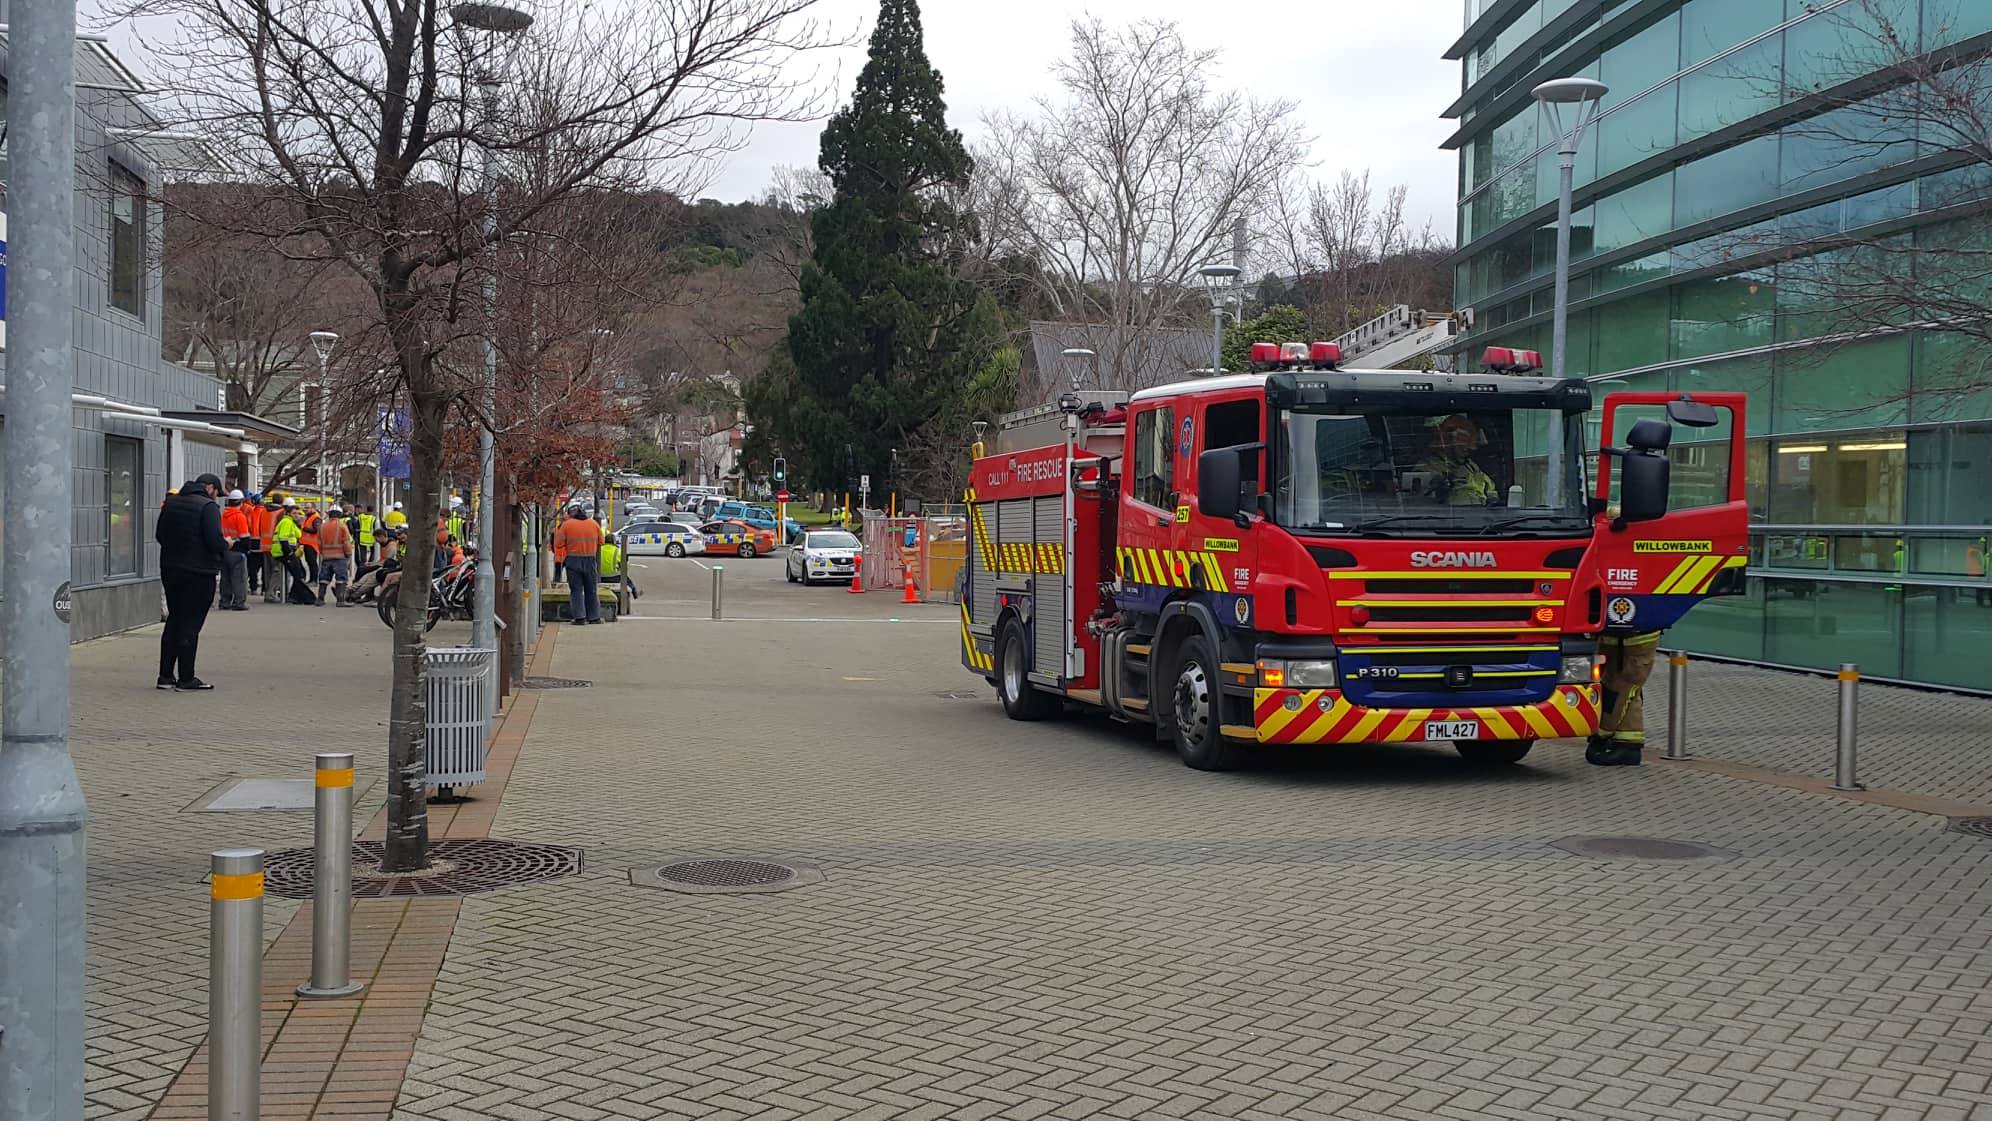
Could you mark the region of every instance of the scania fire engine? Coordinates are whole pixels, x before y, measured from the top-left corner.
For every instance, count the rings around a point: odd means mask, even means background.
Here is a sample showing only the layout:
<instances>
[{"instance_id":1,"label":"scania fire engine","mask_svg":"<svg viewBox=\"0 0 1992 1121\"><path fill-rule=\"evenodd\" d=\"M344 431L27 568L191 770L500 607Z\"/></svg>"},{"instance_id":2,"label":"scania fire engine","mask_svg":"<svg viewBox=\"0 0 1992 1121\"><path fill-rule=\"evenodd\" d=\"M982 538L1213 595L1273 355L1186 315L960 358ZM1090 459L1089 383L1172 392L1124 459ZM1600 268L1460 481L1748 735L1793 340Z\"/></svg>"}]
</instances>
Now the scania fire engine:
<instances>
[{"instance_id":1,"label":"scania fire engine","mask_svg":"<svg viewBox=\"0 0 1992 1121\"><path fill-rule=\"evenodd\" d=\"M1150 725L1194 768L1226 769L1254 745L1449 742L1470 762L1517 762L1538 739L1590 736L1599 726L1598 635L1662 631L1703 597L1741 592L1746 558L1743 393L1609 393L1596 420L1587 383L1539 376L1535 353L1490 347L1480 373L1342 369L1334 344L1254 344L1252 373L1211 373L1130 394L1070 390L1053 405L1011 416L976 450L969 484L970 558L963 575L960 639L964 667L992 682L1010 717L1039 720L1074 702Z\"/></svg>"}]
</instances>

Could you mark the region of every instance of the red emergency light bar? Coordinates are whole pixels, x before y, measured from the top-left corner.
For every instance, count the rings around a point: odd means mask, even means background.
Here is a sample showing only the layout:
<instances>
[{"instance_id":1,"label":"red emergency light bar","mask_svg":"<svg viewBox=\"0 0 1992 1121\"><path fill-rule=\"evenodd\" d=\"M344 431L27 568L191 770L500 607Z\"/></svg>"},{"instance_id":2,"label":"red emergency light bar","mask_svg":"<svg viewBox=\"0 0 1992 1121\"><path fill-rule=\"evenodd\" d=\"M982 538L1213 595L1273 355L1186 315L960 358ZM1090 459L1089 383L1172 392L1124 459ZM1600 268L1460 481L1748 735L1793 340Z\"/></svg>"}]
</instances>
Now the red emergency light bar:
<instances>
[{"instance_id":1,"label":"red emergency light bar","mask_svg":"<svg viewBox=\"0 0 1992 1121\"><path fill-rule=\"evenodd\" d=\"M1255 366L1264 364L1277 365L1281 359L1281 350L1279 344L1268 342L1256 342L1250 345L1249 356L1249 362Z\"/></svg>"},{"instance_id":2,"label":"red emergency light bar","mask_svg":"<svg viewBox=\"0 0 1992 1121\"><path fill-rule=\"evenodd\" d=\"M1313 342L1309 348L1309 359L1317 368L1332 369L1342 360L1342 352L1337 344L1329 342Z\"/></svg>"},{"instance_id":3,"label":"red emergency light bar","mask_svg":"<svg viewBox=\"0 0 1992 1121\"><path fill-rule=\"evenodd\" d=\"M1541 369L1542 363L1539 352L1505 347L1488 347L1483 354L1483 365L1490 370L1500 372L1519 373Z\"/></svg>"}]
</instances>

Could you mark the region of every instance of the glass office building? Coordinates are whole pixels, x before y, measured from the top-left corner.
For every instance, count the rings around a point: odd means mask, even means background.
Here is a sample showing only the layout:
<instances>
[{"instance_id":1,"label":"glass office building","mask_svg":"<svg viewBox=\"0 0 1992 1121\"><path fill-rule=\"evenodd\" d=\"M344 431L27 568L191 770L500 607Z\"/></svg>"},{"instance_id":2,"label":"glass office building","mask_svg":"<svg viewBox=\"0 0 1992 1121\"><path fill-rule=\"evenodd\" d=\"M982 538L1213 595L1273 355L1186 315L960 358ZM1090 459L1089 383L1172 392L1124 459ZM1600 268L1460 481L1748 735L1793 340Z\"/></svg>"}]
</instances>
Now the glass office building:
<instances>
[{"instance_id":1,"label":"glass office building","mask_svg":"<svg viewBox=\"0 0 1992 1121\"><path fill-rule=\"evenodd\" d=\"M1992 581L1987 578L1987 537L1992 534L1992 347L1956 330L1850 331L1838 278L1918 259L1897 251L1887 266L1860 263L1861 245L1982 247L1980 286L1992 254L1992 168L1948 130L1910 121L1880 133L1861 109L1885 89L1883 55L1965 57L1992 48L1992 0L1468 0L1467 30L1447 56L1464 61L1463 94L1450 109L1461 167L1455 305L1475 313L1457 357L1468 364L1489 344L1550 351L1558 166L1555 136L1529 90L1546 79L1581 75L1610 87L1576 160L1567 371L1593 380L1598 398L1611 389L1747 391L1747 481L1754 529L1747 595L1705 602L1671 634L1684 647L1710 654L1813 669L1857 661L1867 676L1992 691ZM1675 449L1677 492L1717 491L1720 459L1693 445ZM1981 83L1977 112L1992 112L1990 79Z\"/></svg>"}]
</instances>

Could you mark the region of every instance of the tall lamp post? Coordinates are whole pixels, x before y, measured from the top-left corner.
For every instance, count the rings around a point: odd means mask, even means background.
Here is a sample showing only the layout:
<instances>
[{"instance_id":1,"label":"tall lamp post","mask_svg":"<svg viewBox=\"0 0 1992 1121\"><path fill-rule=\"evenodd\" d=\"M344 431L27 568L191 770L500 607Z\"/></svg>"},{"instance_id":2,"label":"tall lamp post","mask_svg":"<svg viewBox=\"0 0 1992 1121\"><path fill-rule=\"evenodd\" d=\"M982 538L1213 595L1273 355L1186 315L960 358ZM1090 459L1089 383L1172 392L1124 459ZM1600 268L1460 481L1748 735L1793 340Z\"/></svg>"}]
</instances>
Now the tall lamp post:
<instances>
[{"instance_id":1,"label":"tall lamp post","mask_svg":"<svg viewBox=\"0 0 1992 1121\"><path fill-rule=\"evenodd\" d=\"M329 359L335 349L340 337L336 332L320 330L309 333L309 338L319 363L321 376L315 392L321 412L317 425L317 450L315 479L322 496L330 497L326 482L326 466L329 424Z\"/></svg>"},{"instance_id":2,"label":"tall lamp post","mask_svg":"<svg viewBox=\"0 0 1992 1121\"><path fill-rule=\"evenodd\" d=\"M483 374L480 404L485 417L479 433L480 501L477 511L478 551L473 588L472 646L496 650L495 483L495 448L497 347L495 338L496 286L495 263L484 274L482 296L486 319L483 337ZM467 55L477 60L473 79L480 96L480 130L488 134L496 121L503 66L510 54L501 48L531 27L534 18L524 10L501 3L462 3L452 6L450 13ZM481 229L485 252L495 256L496 178L489 141L480 146L480 179L484 210ZM490 692L495 703L497 689ZM486 56L497 53L495 61Z\"/></svg>"},{"instance_id":3,"label":"tall lamp post","mask_svg":"<svg viewBox=\"0 0 1992 1121\"><path fill-rule=\"evenodd\" d=\"M1206 289L1210 297L1213 326L1211 371L1214 375L1222 371L1222 344L1224 311L1231 298L1233 287L1242 269L1231 265L1210 265L1199 269L1199 275L1203 278Z\"/></svg>"},{"instance_id":4,"label":"tall lamp post","mask_svg":"<svg viewBox=\"0 0 1992 1121\"><path fill-rule=\"evenodd\" d=\"M0 564L0 639L6 662L0 680L0 990L0 1116L12 1121L77 1121L84 1116L85 803L70 751L71 492L74 293L71 278L76 265L76 4L40 3L13 6L9 31L7 152L11 166L6 207L12 222L11 262L16 282L5 367L4 564Z\"/></svg>"},{"instance_id":5,"label":"tall lamp post","mask_svg":"<svg viewBox=\"0 0 1992 1121\"><path fill-rule=\"evenodd\" d=\"M1608 86L1588 78L1565 78L1548 81L1533 88L1532 93L1548 113L1551 128L1558 134L1559 190L1550 375L1558 380L1566 377L1566 355L1569 271L1575 157L1585 131L1596 116ZM1545 504L1552 509L1560 507L1564 484L1564 462L1561 457L1565 439L1565 419L1562 411L1552 410L1549 417L1546 491Z\"/></svg>"}]
</instances>

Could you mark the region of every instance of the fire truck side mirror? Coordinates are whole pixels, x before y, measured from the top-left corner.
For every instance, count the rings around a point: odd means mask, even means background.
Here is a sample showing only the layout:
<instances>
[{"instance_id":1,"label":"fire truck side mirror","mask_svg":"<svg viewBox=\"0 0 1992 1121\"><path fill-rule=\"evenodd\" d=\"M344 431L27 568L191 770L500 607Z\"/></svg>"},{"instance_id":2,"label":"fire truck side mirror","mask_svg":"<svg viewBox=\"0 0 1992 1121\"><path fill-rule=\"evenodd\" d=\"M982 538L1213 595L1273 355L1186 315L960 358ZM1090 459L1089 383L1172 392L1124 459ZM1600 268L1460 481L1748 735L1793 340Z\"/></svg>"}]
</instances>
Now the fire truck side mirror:
<instances>
[{"instance_id":1,"label":"fire truck side mirror","mask_svg":"<svg viewBox=\"0 0 1992 1121\"><path fill-rule=\"evenodd\" d=\"M1197 493L1200 512L1208 517L1233 518L1238 514L1242 473L1240 452L1232 447L1203 451L1198 458L1198 474Z\"/></svg>"},{"instance_id":2,"label":"fire truck side mirror","mask_svg":"<svg viewBox=\"0 0 1992 1121\"><path fill-rule=\"evenodd\" d=\"M1629 523L1656 519L1666 514L1670 487L1670 462L1664 453L1634 449L1620 457L1620 520Z\"/></svg>"}]
</instances>

